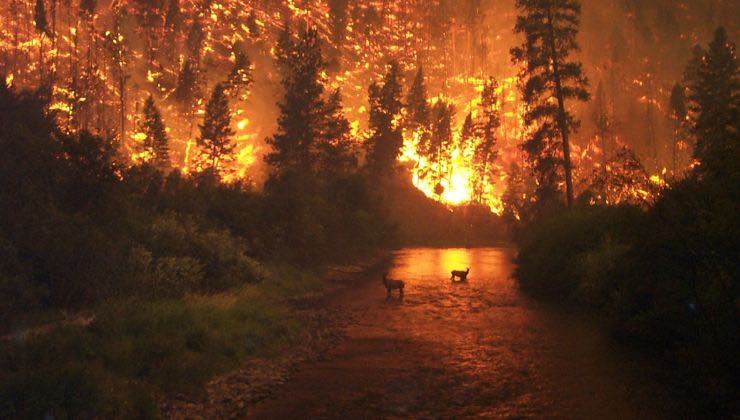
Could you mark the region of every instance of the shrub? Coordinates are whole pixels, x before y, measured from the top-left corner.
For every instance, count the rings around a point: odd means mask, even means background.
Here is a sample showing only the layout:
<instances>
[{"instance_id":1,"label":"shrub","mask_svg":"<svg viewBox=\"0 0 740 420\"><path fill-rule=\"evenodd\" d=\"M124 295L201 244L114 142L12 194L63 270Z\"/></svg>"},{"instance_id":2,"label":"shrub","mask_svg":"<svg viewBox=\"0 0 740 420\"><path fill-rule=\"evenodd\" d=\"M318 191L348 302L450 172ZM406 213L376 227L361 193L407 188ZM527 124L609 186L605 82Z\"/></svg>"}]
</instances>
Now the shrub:
<instances>
[{"instance_id":1,"label":"shrub","mask_svg":"<svg viewBox=\"0 0 740 420\"><path fill-rule=\"evenodd\" d=\"M644 216L639 209L628 207L579 207L566 212L558 213L537 221L532 224L524 235L517 260L518 266L516 273L523 286L530 291L558 297L573 298L588 270L594 268L589 266L588 258L600 258L592 252L602 246L607 253L609 247L619 248L621 244L631 244L634 236L643 222Z\"/></svg>"}]
</instances>

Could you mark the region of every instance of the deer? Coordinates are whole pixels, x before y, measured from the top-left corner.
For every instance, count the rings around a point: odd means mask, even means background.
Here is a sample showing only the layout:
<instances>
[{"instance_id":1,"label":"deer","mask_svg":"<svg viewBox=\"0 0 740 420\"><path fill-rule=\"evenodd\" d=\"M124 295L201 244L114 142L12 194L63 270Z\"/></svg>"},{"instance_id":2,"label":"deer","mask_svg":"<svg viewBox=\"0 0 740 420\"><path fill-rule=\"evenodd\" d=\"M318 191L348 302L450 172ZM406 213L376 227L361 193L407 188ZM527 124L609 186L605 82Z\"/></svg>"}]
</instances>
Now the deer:
<instances>
[{"instance_id":1,"label":"deer","mask_svg":"<svg viewBox=\"0 0 740 420\"><path fill-rule=\"evenodd\" d=\"M396 289L399 290L399 297L403 297L404 292L405 282L400 280L389 279L387 273L383 273L383 284L387 290L387 296L391 296L392 290Z\"/></svg>"},{"instance_id":2,"label":"deer","mask_svg":"<svg viewBox=\"0 0 740 420\"><path fill-rule=\"evenodd\" d=\"M467 271L458 270L454 270L451 272L451 276L450 281L454 281L457 278L459 278L459 281L466 281L468 275L470 271L470 270L469 266L466 270Z\"/></svg>"}]
</instances>

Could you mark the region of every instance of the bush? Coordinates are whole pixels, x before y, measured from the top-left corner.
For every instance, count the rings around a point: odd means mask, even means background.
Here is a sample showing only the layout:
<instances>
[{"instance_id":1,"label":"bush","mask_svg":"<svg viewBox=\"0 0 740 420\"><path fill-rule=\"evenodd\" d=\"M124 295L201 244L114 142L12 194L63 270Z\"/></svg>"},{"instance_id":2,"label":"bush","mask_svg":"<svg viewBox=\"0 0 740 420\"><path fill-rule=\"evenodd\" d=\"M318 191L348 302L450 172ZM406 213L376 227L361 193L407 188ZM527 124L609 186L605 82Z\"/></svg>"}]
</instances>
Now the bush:
<instances>
[{"instance_id":1,"label":"bush","mask_svg":"<svg viewBox=\"0 0 740 420\"><path fill-rule=\"evenodd\" d=\"M681 382L688 394L698 393L704 396L709 410L730 406L740 373L736 352L739 345L740 271L737 254L740 244L740 216L738 184L729 180L699 179L691 177L674 185L645 213L629 208L577 208L533 223L529 228L520 247L517 276L525 289L546 296L581 302L609 316L617 334L666 353L679 365L687 380Z\"/></svg>"},{"instance_id":2,"label":"bush","mask_svg":"<svg viewBox=\"0 0 740 420\"><path fill-rule=\"evenodd\" d=\"M206 292L211 293L221 291L247 283L255 283L263 280L266 274L260 263L246 255L246 246L243 241L233 236L227 230L208 230L199 225L191 218L183 218L170 214L155 219L144 233L141 239L152 252L152 256L155 260L155 278L176 281L177 273L172 271L177 265L172 258L181 260L187 268L180 274L185 275L183 287L189 291Z\"/></svg>"},{"instance_id":3,"label":"bush","mask_svg":"<svg viewBox=\"0 0 740 420\"><path fill-rule=\"evenodd\" d=\"M601 252L616 252L625 244L631 244L645 217L638 208L626 207L579 207L566 212L558 213L535 222L531 225L521 241L516 274L524 287L531 292L538 293L560 298L574 298L579 289L584 293L589 293L589 289L598 288L598 281L592 278L589 284L582 284L584 279L597 274L595 264Z\"/></svg>"}]
</instances>

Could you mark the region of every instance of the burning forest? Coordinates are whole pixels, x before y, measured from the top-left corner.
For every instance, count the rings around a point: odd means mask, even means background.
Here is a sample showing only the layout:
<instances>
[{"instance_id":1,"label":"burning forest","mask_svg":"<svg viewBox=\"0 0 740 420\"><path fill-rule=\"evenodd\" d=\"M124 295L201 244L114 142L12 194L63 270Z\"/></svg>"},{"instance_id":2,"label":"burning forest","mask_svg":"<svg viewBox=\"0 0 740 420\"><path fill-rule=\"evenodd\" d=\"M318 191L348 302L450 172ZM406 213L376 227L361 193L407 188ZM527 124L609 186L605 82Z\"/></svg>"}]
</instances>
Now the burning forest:
<instances>
[{"instance_id":1,"label":"burning forest","mask_svg":"<svg viewBox=\"0 0 740 420\"><path fill-rule=\"evenodd\" d=\"M0 67L7 84L20 89L45 88L51 100L50 106L60 127L71 134L83 130L118 139L130 165L155 159L150 137L152 110L157 109L166 141L159 164L186 174L206 170L210 152L197 142L209 98L220 82L227 96L232 146L219 160L218 172L226 182L247 181L261 187L269 174L263 158L271 150L264 140L275 132L278 114L277 99L282 89L276 61L278 37L288 27L308 26L317 30L324 61L319 79L326 92L341 91L341 109L350 125L349 146L360 156L370 135L370 84L383 78L390 62L398 63L401 108L394 121L404 137L399 159L415 186L431 198L451 206L478 202L500 215L504 210L504 192L515 182L523 200L534 200L534 180L511 175L532 172L521 146L532 126L525 123L526 103L521 94L520 66L512 64L509 49L516 45L514 4L496 1L434 2L338 1L203 1L11 0L1 9L3 24L0 34ZM592 101L586 104L568 104L583 125L573 136L571 155L576 193L593 192L595 202L649 201L668 178L679 176L693 165L689 140L682 129L686 117L679 90L673 88L680 79L680 69L672 63L688 59L691 47L708 34L717 19L733 23L731 2L677 2L670 6L603 1L585 4L581 37L589 37L589 43L578 54L588 78ZM596 185L611 185L627 176L634 184L594 190ZM622 22L605 31L603 24L611 20ZM709 9L713 20L696 18ZM626 161L625 156L636 157L637 167Z\"/></svg>"},{"instance_id":2,"label":"burning forest","mask_svg":"<svg viewBox=\"0 0 740 420\"><path fill-rule=\"evenodd\" d=\"M441 417L498 416L630 417L635 413L737 415L737 335L739 302L737 275L740 76L737 67L740 6L733 0L4 0L0 6L0 282L0 401L0 417L242 417L247 406L270 418L290 417L335 411L300 383L345 384L329 394L355 389L352 373L330 378L299 377L287 404L258 404L288 379L272 377L260 388L265 371L287 373L335 346L345 325L327 314L323 297L344 289L337 301L357 299L387 317L394 340L406 343L406 323L395 318L399 312L414 325L415 346L431 346L456 372L461 390L471 381L496 388L497 365L522 373L531 369L490 355L481 325L558 372L558 353L575 354L565 341L541 333L533 341L559 343L545 353L528 352L520 330L550 330L536 320L559 318L521 298L520 293L593 309L628 343L646 343L678 366L671 380L695 385L671 388L671 401L635 401L620 394L602 372L622 370L598 359L588 378L625 411L605 413L573 388L574 400L542 397L524 374L510 379L523 394L500 406L472 402L466 412L443 404L433 379L419 382L428 399L400 402L398 412L362 405L341 408L357 417ZM363 281L381 271L388 294L383 307ZM477 324L452 332L439 323L465 313ZM382 355L382 367L366 372L369 382L392 383L381 368L396 361ZM482 314L496 314L514 302L513 313L494 325ZM672 404L687 395L701 395L696 405ZM378 322L366 312L356 314L362 325ZM584 334L552 323L562 336ZM422 377L425 360L408 368ZM595 345L589 335L570 340ZM59 359L42 350L59 348ZM592 347L589 354L617 351ZM556 395L559 378L548 378ZM472 362L473 354L494 358ZM419 312L442 314L430 320Z\"/></svg>"}]
</instances>

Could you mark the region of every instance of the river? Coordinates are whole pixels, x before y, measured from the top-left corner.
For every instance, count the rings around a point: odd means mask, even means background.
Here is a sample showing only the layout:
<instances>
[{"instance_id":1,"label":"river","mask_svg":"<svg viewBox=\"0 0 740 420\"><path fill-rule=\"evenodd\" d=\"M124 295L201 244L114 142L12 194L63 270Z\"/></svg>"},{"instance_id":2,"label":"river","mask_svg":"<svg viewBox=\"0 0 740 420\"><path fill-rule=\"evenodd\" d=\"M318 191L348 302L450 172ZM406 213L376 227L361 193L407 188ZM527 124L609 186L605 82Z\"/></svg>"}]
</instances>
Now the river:
<instances>
[{"instance_id":1,"label":"river","mask_svg":"<svg viewBox=\"0 0 740 420\"><path fill-rule=\"evenodd\" d=\"M344 341L322 360L302 367L289 382L270 399L256 406L248 415L254 418L467 418L471 417L628 418L667 418L686 413L653 378L654 366L615 343L604 330L603 324L584 316L537 302L520 292L512 276L514 251L502 248L452 249L424 249L397 250L386 270L390 277L406 281L405 296L387 298L379 273L368 274L367 280L340 296L332 304L342 307L349 320ZM472 268L466 282L450 282L450 270Z\"/></svg>"}]
</instances>

